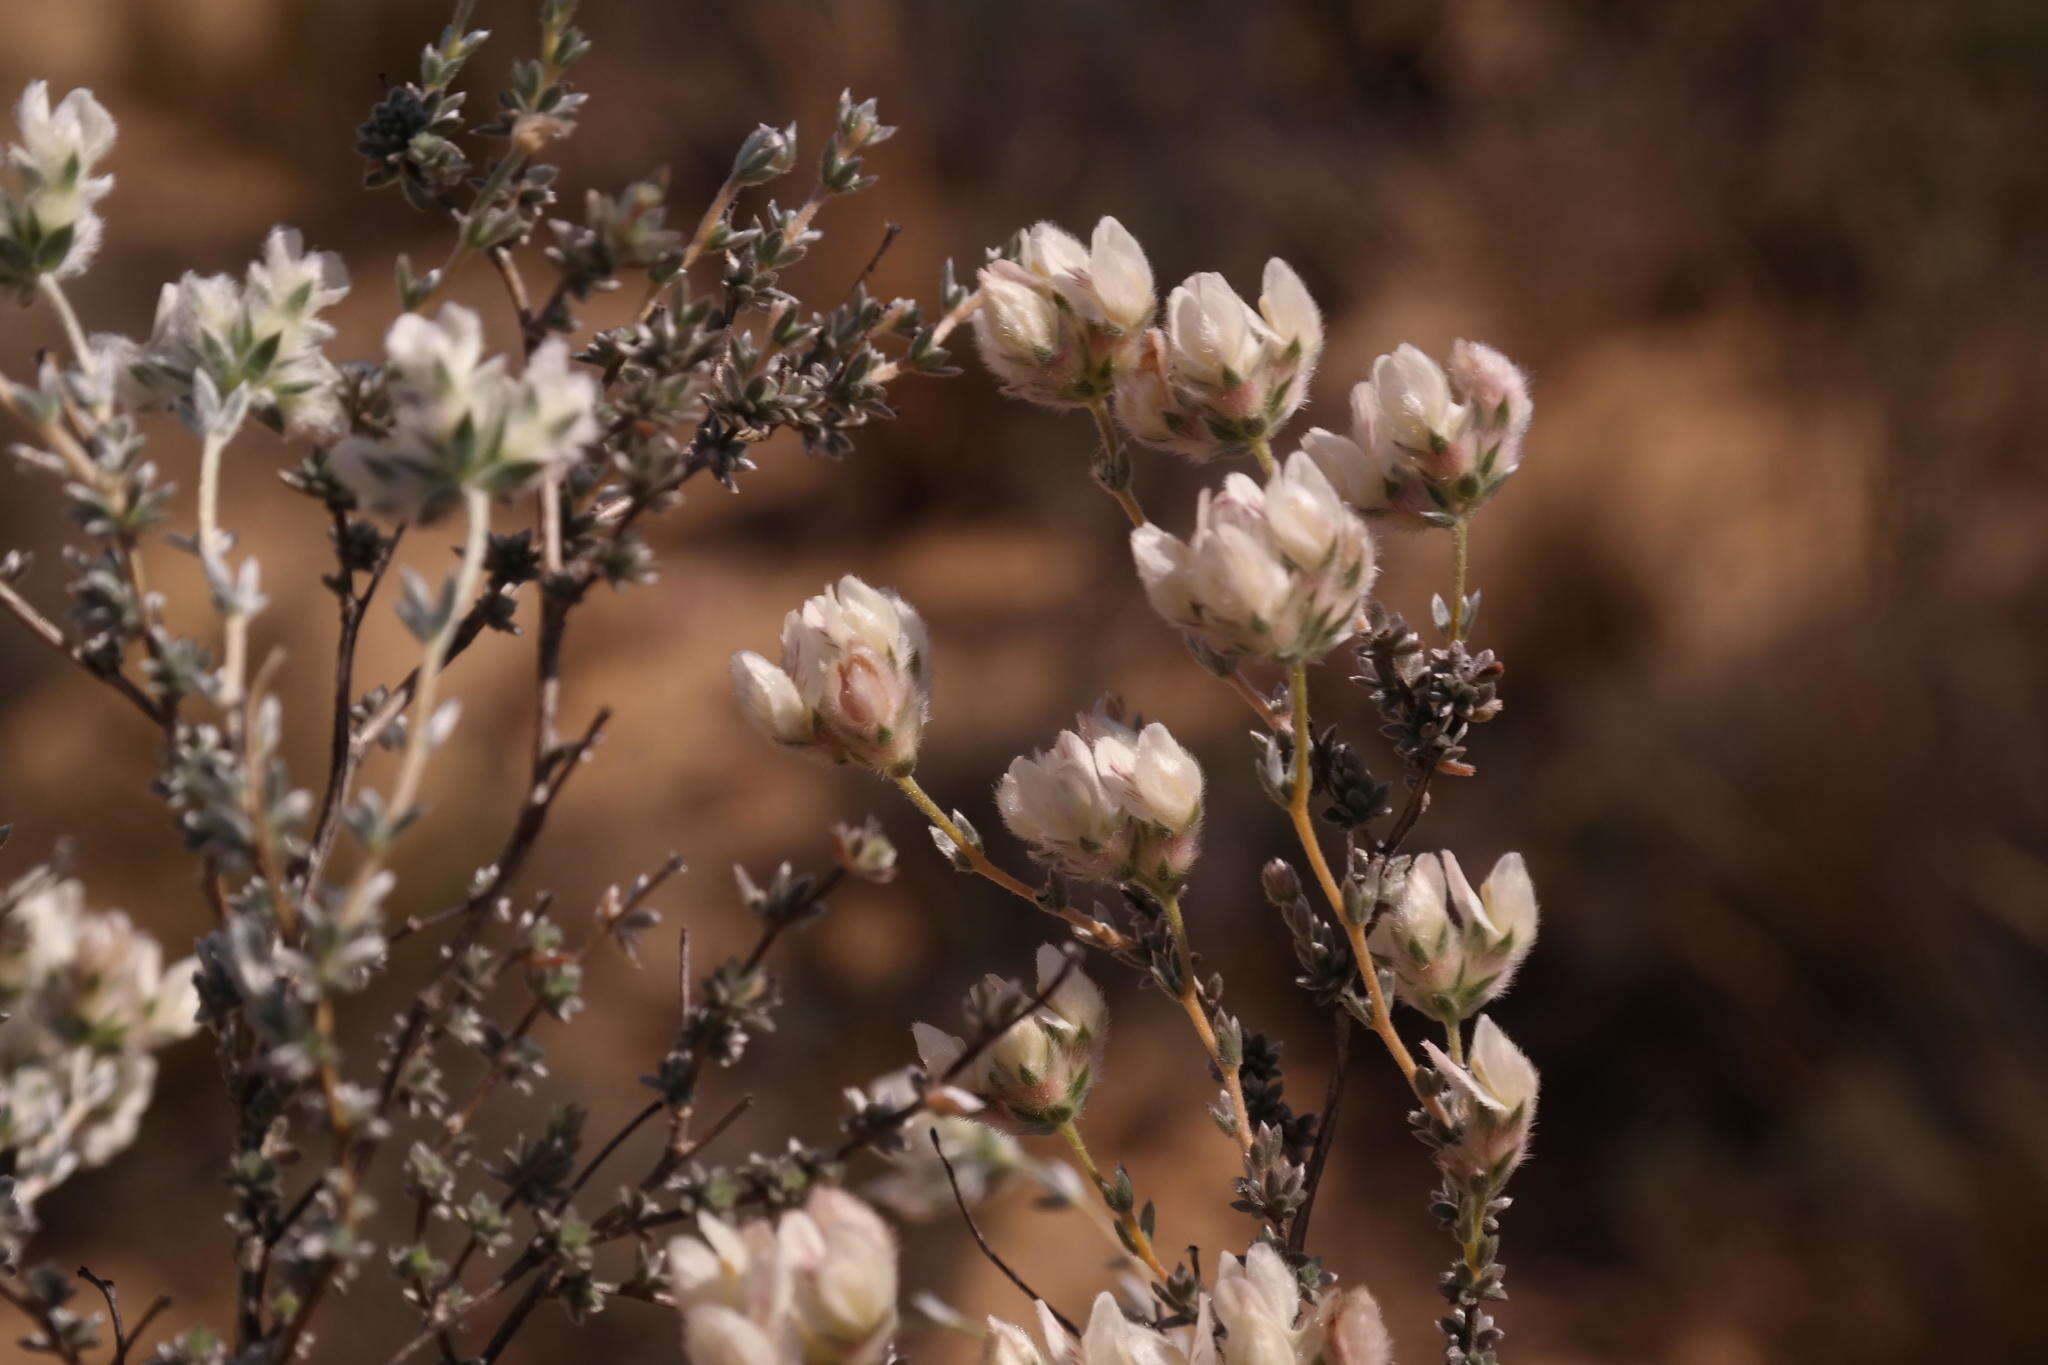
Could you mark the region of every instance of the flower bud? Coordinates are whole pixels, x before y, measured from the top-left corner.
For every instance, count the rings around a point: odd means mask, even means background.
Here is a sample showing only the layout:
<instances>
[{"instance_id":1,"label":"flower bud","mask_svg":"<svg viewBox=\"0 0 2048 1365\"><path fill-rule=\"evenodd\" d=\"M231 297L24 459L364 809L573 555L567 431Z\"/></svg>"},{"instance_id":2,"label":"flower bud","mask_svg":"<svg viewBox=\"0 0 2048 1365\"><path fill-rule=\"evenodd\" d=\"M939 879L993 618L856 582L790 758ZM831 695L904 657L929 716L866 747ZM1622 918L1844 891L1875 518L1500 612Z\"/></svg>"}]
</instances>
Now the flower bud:
<instances>
[{"instance_id":1,"label":"flower bud","mask_svg":"<svg viewBox=\"0 0 2048 1365\"><path fill-rule=\"evenodd\" d=\"M1459 1139L1438 1153L1439 1164L1454 1177L1496 1183L1522 1162L1536 1113L1539 1075L1524 1053L1487 1016L1481 1016L1474 1030L1465 1067L1452 1062L1432 1040L1423 1043L1434 1067L1444 1076L1460 1099Z\"/></svg>"},{"instance_id":2,"label":"flower bud","mask_svg":"<svg viewBox=\"0 0 2048 1365\"><path fill-rule=\"evenodd\" d=\"M797 152L796 127L793 123L783 130L762 123L744 139L730 174L736 186L749 187L762 184L786 174L793 168Z\"/></svg>"},{"instance_id":3,"label":"flower bud","mask_svg":"<svg viewBox=\"0 0 2048 1365\"><path fill-rule=\"evenodd\" d=\"M1042 1004L1018 1017L1027 998L1014 983L991 977L970 994L966 1014L985 1038L988 1031L1013 1018L952 1082L985 1097L1011 1118L1028 1128L1049 1130L1076 1118L1084 1105L1107 1026L1107 1007L1099 988L1057 948L1047 944L1037 955L1038 991L1047 995ZM967 1052L967 1042L921 1022L912 1029L925 1072L934 1082L947 1075Z\"/></svg>"},{"instance_id":4,"label":"flower bud","mask_svg":"<svg viewBox=\"0 0 2048 1365\"><path fill-rule=\"evenodd\" d=\"M1369 942L1373 954L1393 969L1399 995L1405 1003L1440 1022L1451 1023L1472 1016L1505 991L1535 942L1539 915L1532 883L1519 853L1503 855L1476 896L1453 855L1447 851L1415 857L1399 899L1376 922Z\"/></svg>"},{"instance_id":5,"label":"flower bud","mask_svg":"<svg viewBox=\"0 0 2048 1365\"><path fill-rule=\"evenodd\" d=\"M980 272L981 305L973 319L976 341L984 361L1011 395L1052 408L1080 407L1107 398L1117 377L1135 365L1155 306L1151 269L1140 244L1116 219L1101 218L1087 247L1054 224L1040 223L1018 235L1015 259L995 259Z\"/></svg>"},{"instance_id":6,"label":"flower bud","mask_svg":"<svg viewBox=\"0 0 2048 1365\"><path fill-rule=\"evenodd\" d=\"M1393 1355L1391 1338L1378 1305L1368 1290L1361 1287L1342 1292L1330 1305L1324 1341L1325 1365L1391 1365Z\"/></svg>"},{"instance_id":7,"label":"flower bud","mask_svg":"<svg viewBox=\"0 0 2048 1365\"><path fill-rule=\"evenodd\" d=\"M1277 257L1267 263L1258 311L1246 304L1219 273L1195 274L1171 293L1166 306L1166 326L1117 388L1117 413L1126 430L1140 442L1199 459L1248 449L1274 435L1300 405L1324 341L1320 313L1297 274Z\"/></svg>"},{"instance_id":8,"label":"flower bud","mask_svg":"<svg viewBox=\"0 0 2048 1365\"><path fill-rule=\"evenodd\" d=\"M813 1190L802 1211L786 1216L779 1232L785 1257L794 1279L792 1316L803 1360L880 1362L888 1357L887 1344L897 1324L898 1269L896 1239L882 1219L859 1198L828 1185Z\"/></svg>"},{"instance_id":9,"label":"flower bud","mask_svg":"<svg viewBox=\"0 0 2048 1365\"><path fill-rule=\"evenodd\" d=\"M1376 571L1374 546L1360 518L1342 503L1328 480L1309 457L1298 452L1273 474L1263 490L1245 474L1230 474L1220 492L1206 489L1199 506L1195 535L1185 543L1152 523L1131 532L1135 565L1157 612L1223 656L1247 655L1285 663L1314 662L1353 634Z\"/></svg>"},{"instance_id":10,"label":"flower bud","mask_svg":"<svg viewBox=\"0 0 2048 1365\"><path fill-rule=\"evenodd\" d=\"M1217 1270L1214 1300L1216 1317L1227 1333L1229 1365L1294 1365L1298 1357L1297 1345L1313 1334L1314 1324L1299 1334L1294 1325L1300 1310L1300 1288L1295 1276L1272 1244L1256 1243L1241 1261L1225 1252Z\"/></svg>"},{"instance_id":11,"label":"flower bud","mask_svg":"<svg viewBox=\"0 0 2048 1365\"><path fill-rule=\"evenodd\" d=\"M907 773L914 765L929 698L928 642L922 618L901 598L848 575L785 617L780 668L745 650L734 656L731 668L736 695L748 720L776 742L806 749L834 761L853 762L886 774Z\"/></svg>"},{"instance_id":12,"label":"flower bud","mask_svg":"<svg viewBox=\"0 0 2048 1365\"><path fill-rule=\"evenodd\" d=\"M1501 353L1483 344L1460 340L1453 343L1448 371L1412 345L1404 344L1375 362L1372 380L1353 387L1353 426L1348 438L1319 428L1309 431L1302 446L1352 506L1365 510L1385 510L1439 525L1470 515L1518 468L1532 411L1526 376Z\"/></svg>"}]
</instances>

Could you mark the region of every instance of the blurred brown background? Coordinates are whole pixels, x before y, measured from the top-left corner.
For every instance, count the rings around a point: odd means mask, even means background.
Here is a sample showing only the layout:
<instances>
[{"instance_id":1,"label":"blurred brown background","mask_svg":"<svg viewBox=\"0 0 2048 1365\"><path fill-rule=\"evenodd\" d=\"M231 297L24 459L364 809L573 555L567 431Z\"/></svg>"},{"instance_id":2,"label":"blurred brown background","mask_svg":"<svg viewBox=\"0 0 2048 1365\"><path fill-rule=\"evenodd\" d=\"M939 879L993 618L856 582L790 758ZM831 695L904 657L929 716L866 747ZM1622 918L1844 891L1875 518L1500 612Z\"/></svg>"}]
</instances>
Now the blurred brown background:
<instances>
[{"instance_id":1,"label":"blurred brown background","mask_svg":"<svg viewBox=\"0 0 2048 1365\"><path fill-rule=\"evenodd\" d=\"M1545 1123L1507 1227L1512 1361L1922 1360L1931 1350L2025 1353L2048 1212L2043 580L2048 12L2031 3L1375 4L654 3L588 4L590 108L562 159L573 195L668 164L689 221L755 121L802 120L807 158L840 87L875 96L903 132L872 159L884 183L827 213L828 239L791 283L835 297L891 220L906 224L877 288L930 297L937 270L1041 216L1081 229L1114 212L1146 243L1162 283L1211 267L1250 287L1266 254L1288 257L1324 303L1332 339L1307 422L1341 425L1345 388L1394 342L1487 338L1533 370L1539 406L1527 467L1479 527L1480 640L1508 658L1507 713L1477 744L1478 780L1445 785L1423 835L1481 869L1507 847L1527 852L1546 906L1543 943L1500 1017L1545 1069ZM659 586L591 604L571 634L568 715L618 705L611 741L574 788L530 877L575 905L678 848L694 868L661 903L709 955L743 941L725 864L822 860L828 822L877 810L905 849L899 883L850 893L786 955L784 1025L718 1093L761 1100L726 1152L830 1133L840 1087L908 1060L908 1022L944 1018L981 970L1024 971L1043 925L926 857L920 826L875 783L785 760L739 730L723 684L729 650L770 645L782 611L843 570L903 589L932 619L939 667L926 784L994 831L988 788L1006 760L1111 688L1189 737L1211 774L1213 835L1191 912L1198 944L1229 956L1235 1005L1288 1042L1298 1101L1313 1107L1327 1074L1327 1027L1288 984L1291 961L1255 890L1257 863L1287 846L1284 822L1251 791L1244 715L1185 660L1130 578L1118 512L1086 484L1087 426L1003 402L962 347L966 375L900 387L901 414L838 467L777 447L737 499L706 489L661 523ZM373 353L395 253L438 261L445 228L357 188L352 127L445 17L429 0L13 0L0 16L0 86L91 84L123 122L104 260L75 290L90 327L145 331L158 283L186 267L239 270L271 222L294 222L356 270L337 354ZM205 915L148 780L154 743L141 724L10 626L0 630L0 875L12 875L68 831L98 902L127 906L182 951ZM139 1146L46 1203L44 1253L177 1298L169 1323L225 1322L224 1111L206 1044L176 1050ZM1116 1034L1090 1127L1159 1202L1166 1241L1240 1248L1250 1223L1222 1208L1230 1153L1196 1114L1205 1084L1168 1008L1118 981ZM1332 1266L1382 1294L1407 1361L1434 1359L1432 1278L1449 1252L1423 1211L1427 1176L1383 1059L1362 1049L1317 1237ZM458 665L465 738L429 779L430 817L407 847L409 908L437 907L499 846L520 759L487 738L528 724L527 643L495 638ZM323 527L272 475L280 454L260 435L238 446L229 515L263 556L274 599L259 647L285 645L301 782L318 786L332 602L315 585ZM665 932L643 971L597 965L594 1008L558 1039L553 1087L592 1106L600 1132L632 1109L672 1021L673 942ZM1097 1274L1090 1234L1011 1197L986 1213L990 1236L1070 1310ZM905 1276L978 1312L1023 1308L950 1223L912 1243ZM326 1323L328 1360L381 1360L400 1325L391 1281L375 1268ZM49 602L61 536L49 487L0 473L0 543L38 549ZM623 1362L676 1358L669 1317L624 1303L576 1350ZM1384 597L1417 617L1447 574L1441 537L1390 537ZM479 21L498 31L467 81L481 105L533 32L528 0L483 0ZM1176 525L1206 474L1146 456L1140 489ZM43 313L12 312L0 360L16 376L57 336ZM1369 737L1364 701L1332 666L1317 679L1320 712ZM363 677L396 677L410 648L381 611ZM195 629L203 611L190 563L164 554L158 573ZM550 1309L518 1358L557 1360L570 1338ZM190 488L191 442L165 427L156 458ZM506 322L489 272L473 267L456 292ZM375 1000L354 1021L365 1039L393 1004Z\"/></svg>"}]
</instances>

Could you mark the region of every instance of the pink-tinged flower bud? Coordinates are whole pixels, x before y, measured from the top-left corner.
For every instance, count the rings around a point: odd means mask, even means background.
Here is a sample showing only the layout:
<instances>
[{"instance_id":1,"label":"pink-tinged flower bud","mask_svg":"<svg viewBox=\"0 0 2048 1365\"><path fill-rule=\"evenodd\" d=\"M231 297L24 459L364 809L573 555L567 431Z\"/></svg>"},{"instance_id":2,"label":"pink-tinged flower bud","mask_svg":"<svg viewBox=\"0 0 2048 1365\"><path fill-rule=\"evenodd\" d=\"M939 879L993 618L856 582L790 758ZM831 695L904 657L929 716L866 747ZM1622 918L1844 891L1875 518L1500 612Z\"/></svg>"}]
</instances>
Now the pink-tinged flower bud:
<instances>
[{"instance_id":1,"label":"pink-tinged flower bud","mask_svg":"<svg viewBox=\"0 0 2048 1365\"><path fill-rule=\"evenodd\" d=\"M1536 1113L1539 1084L1538 1073L1528 1059L1488 1017L1480 1017L1463 1067L1453 1062L1431 1041L1423 1043L1433 1065L1449 1082L1459 1101L1459 1139L1440 1152L1437 1159L1448 1173L1458 1178L1498 1182L1522 1162Z\"/></svg>"},{"instance_id":2,"label":"pink-tinged flower bud","mask_svg":"<svg viewBox=\"0 0 2048 1365\"><path fill-rule=\"evenodd\" d=\"M914 765L929 698L928 641L921 617L899 597L848 575L788 615L783 627L781 668L750 652L736 654L731 665L735 692L748 719L772 739L839 761L851 761L887 774L907 772Z\"/></svg>"},{"instance_id":3,"label":"pink-tinged flower bud","mask_svg":"<svg viewBox=\"0 0 2048 1365\"><path fill-rule=\"evenodd\" d=\"M684 1352L691 1365L782 1365L783 1358L767 1334L739 1311L714 1303L691 1312L685 1320Z\"/></svg>"},{"instance_id":4,"label":"pink-tinged flower bud","mask_svg":"<svg viewBox=\"0 0 2048 1365\"><path fill-rule=\"evenodd\" d=\"M996 789L997 806L1009 830L1030 845L1038 860L1074 876L1121 883L1134 881L1161 888L1179 883L1191 865L1198 846L1203 781L1198 764L1161 724L1154 723L1139 732L1101 711L1081 717L1075 730L1062 731L1051 750L1014 760Z\"/></svg>"},{"instance_id":5,"label":"pink-tinged flower bud","mask_svg":"<svg viewBox=\"0 0 2048 1365\"><path fill-rule=\"evenodd\" d=\"M1401 898L1375 925L1369 944L1375 956L1393 969L1399 997L1413 1008L1443 1023L1468 1018L1505 992L1535 942L1539 915L1533 886L1520 855L1512 852L1499 859L1481 890L1475 894L1453 854L1418 854L1409 872Z\"/></svg>"},{"instance_id":6,"label":"pink-tinged flower bud","mask_svg":"<svg viewBox=\"0 0 2048 1365\"><path fill-rule=\"evenodd\" d=\"M1475 512L1518 467L1532 412L1526 377L1502 353L1481 343L1455 341L1447 369L1410 344L1376 360L1371 381L1353 387L1353 426L1348 436L1312 429L1302 446L1355 508L1404 514L1432 524L1445 524Z\"/></svg>"},{"instance_id":7,"label":"pink-tinged flower bud","mask_svg":"<svg viewBox=\"0 0 2048 1365\"><path fill-rule=\"evenodd\" d=\"M1152 342L1139 370L1118 387L1118 420L1138 441L1199 459L1251 449L1257 442L1270 439L1299 406L1324 341L1320 312L1295 272L1277 257L1267 263L1258 310L1252 310L1221 275L1209 271L1191 276L1167 298L1165 332Z\"/></svg>"},{"instance_id":8,"label":"pink-tinged flower bud","mask_svg":"<svg viewBox=\"0 0 2048 1365\"><path fill-rule=\"evenodd\" d=\"M1185 543L1154 525L1139 527L1132 534L1134 562L1154 608L1222 656L1248 655L1288 663L1316 661L1351 635L1376 571L1374 547L1362 520L1339 498L1330 481L1309 456L1298 452L1277 469L1263 489L1244 474L1231 474L1219 490L1204 491L1194 536Z\"/></svg>"},{"instance_id":9,"label":"pink-tinged flower bud","mask_svg":"<svg viewBox=\"0 0 2048 1365\"><path fill-rule=\"evenodd\" d=\"M1369 1291L1361 1287L1342 1292L1331 1302L1323 1346L1326 1365L1391 1365L1393 1357L1392 1340L1378 1305Z\"/></svg>"},{"instance_id":10,"label":"pink-tinged flower bud","mask_svg":"<svg viewBox=\"0 0 2048 1365\"><path fill-rule=\"evenodd\" d=\"M995 259L979 273L982 302L973 319L977 344L985 362L1009 394L1053 409L1083 406L1107 398L1119 376L1136 365L1155 306L1151 269L1140 244L1115 218L1100 219L1088 246L1051 223L1039 223L1019 234L1014 259Z\"/></svg>"}]
</instances>

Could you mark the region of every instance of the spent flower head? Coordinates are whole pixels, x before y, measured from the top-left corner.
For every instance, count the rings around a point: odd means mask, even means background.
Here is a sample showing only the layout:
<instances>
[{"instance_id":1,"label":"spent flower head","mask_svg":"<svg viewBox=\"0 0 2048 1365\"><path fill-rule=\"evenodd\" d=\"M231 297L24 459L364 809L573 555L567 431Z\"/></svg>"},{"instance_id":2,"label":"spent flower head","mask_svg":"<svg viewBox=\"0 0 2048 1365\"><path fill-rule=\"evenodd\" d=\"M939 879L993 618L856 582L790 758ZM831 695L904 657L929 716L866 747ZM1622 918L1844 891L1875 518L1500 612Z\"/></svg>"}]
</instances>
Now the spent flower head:
<instances>
[{"instance_id":1,"label":"spent flower head","mask_svg":"<svg viewBox=\"0 0 2048 1365\"><path fill-rule=\"evenodd\" d=\"M1341 499L1314 461L1298 452L1274 472L1263 489L1244 473L1229 474L1220 490L1203 491L1194 535L1185 542L1152 523L1133 529L1131 543L1138 572L1155 610L1223 657L1243 655L1289 663L1315 661L1352 635L1376 572L1375 547L1363 522Z\"/></svg>"},{"instance_id":2,"label":"spent flower head","mask_svg":"<svg viewBox=\"0 0 2048 1365\"><path fill-rule=\"evenodd\" d=\"M836 761L853 762L885 774L908 773L914 766L930 697L929 642L924 623L916 610L894 592L876 589L848 574L784 618L780 667L751 650L735 653L730 664L735 693L748 720L772 740Z\"/></svg>"}]
</instances>

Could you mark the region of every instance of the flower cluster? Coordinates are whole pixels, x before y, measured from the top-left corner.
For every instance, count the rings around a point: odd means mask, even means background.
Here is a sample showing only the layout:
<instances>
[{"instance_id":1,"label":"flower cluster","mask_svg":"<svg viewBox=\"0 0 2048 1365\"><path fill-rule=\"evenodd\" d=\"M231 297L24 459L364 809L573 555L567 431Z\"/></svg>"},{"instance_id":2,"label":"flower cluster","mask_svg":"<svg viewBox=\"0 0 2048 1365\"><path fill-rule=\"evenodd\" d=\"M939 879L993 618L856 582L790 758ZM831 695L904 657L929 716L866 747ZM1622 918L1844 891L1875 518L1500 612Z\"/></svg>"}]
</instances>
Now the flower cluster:
<instances>
[{"instance_id":1,"label":"flower cluster","mask_svg":"<svg viewBox=\"0 0 2048 1365\"><path fill-rule=\"evenodd\" d=\"M976 342L985 363L1011 395L1055 409L1082 406L1106 400L1118 378L1133 369L1156 304L1152 271L1140 244L1115 218L1100 219L1087 246L1052 223L1039 223L1019 234L1015 258L997 257L979 273L981 304L973 319Z\"/></svg>"},{"instance_id":2,"label":"flower cluster","mask_svg":"<svg viewBox=\"0 0 2048 1365\"><path fill-rule=\"evenodd\" d=\"M1440 1151L1437 1159L1448 1175L1459 1179L1496 1185L1524 1160L1536 1112L1540 1079L1534 1065L1489 1017L1482 1016L1476 1025L1464 1065L1453 1061L1432 1040L1423 1043L1432 1063L1462 1100L1462 1118L1454 1141Z\"/></svg>"},{"instance_id":3,"label":"flower cluster","mask_svg":"<svg viewBox=\"0 0 2048 1365\"><path fill-rule=\"evenodd\" d=\"M594 413L599 390L591 377L571 370L568 349L558 338L541 343L520 374L510 374L504 356L486 358L480 318L469 309L449 303L432 319L405 313L387 332L385 378L391 409L388 426L380 435L353 435L333 450L334 470L365 503L377 510L414 520L439 514L466 490L503 496L574 462L600 432Z\"/></svg>"},{"instance_id":4,"label":"flower cluster","mask_svg":"<svg viewBox=\"0 0 2048 1365\"><path fill-rule=\"evenodd\" d=\"M241 284L225 274L188 274L163 288L150 341L129 369L146 393L178 402L198 425L204 409L218 407L217 398L245 387L251 408L284 430L315 435L332 434L342 421L336 391L340 373L322 351L335 329L319 315L348 294L348 274L339 256L329 252L308 253L297 230L277 226L266 239L262 257L250 265ZM210 385L213 397L195 397L195 385Z\"/></svg>"},{"instance_id":5,"label":"flower cluster","mask_svg":"<svg viewBox=\"0 0 2048 1365\"><path fill-rule=\"evenodd\" d=\"M1031 1130L1052 1130L1072 1122L1082 1109L1092 1084L1107 1026L1107 1005L1098 986L1055 946L1045 944L1037 954L1038 991L1046 997L1038 1007L1026 1009L1031 999L1013 982L991 975L969 996L964 1010L976 1035L996 1035L951 1082L991 1102L1003 1113ZM917 1023L912 1031L924 1070L935 1080L952 1070L968 1052L966 1042L927 1023Z\"/></svg>"},{"instance_id":6,"label":"flower cluster","mask_svg":"<svg viewBox=\"0 0 2048 1365\"><path fill-rule=\"evenodd\" d=\"M196 1031L198 1004L191 959L164 967L161 946L118 912L89 913L80 884L37 869L0 893L0 1072L0 1153L17 1181L16 1196L27 1204L81 1169L100 1165L132 1143L155 1080L154 1050Z\"/></svg>"},{"instance_id":7,"label":"flower cluster","mask_svg":"<svg viewBox=\"0 0 2048 1365\"><path fill-rule=\"evenodd\" d=\"M784 618L780 667L752 651L737 652L730 661L733 683L744 714L760 730L777 742L841 762L850 761L883 773L908 773L915 763L930 694L929 644L922 617L902 598L848 574Z\"/></svg>"},{"instance_id":8,"label":"flower cluster","mask_svg":"<svg viewBox=\"0 0 2048 1365\"><path fill-rule=\"evenodd\" d=\"M1184 880L1198 852L1204 778L1193 756L1157 721L1137 731L1100 709L1079 718L1075 729L1062 731L1051 749L1014 760L996 788L996 804L1006 825L1044 863L1075 876L1113 882L1136 882L1163 889Z\"/></svg>"},{"instance_id":9,"label":"flower cluster","mask_svg":"<svg viewBox=\"0 0 2048 1365\"><path fill-rule=\"evenodd\" d=\"M1219 273L1196 273L1171 293L1166 304L1166 329L1149 332L1141 362L1121 375L1116 390L1117 416L1126 430L1141 443L1199 459L1251 449L1271 439L1301 404L1323 344L1323 325L1318 308L1297 274L1283 261L1273 257L1265 267L1258 308L1254 312Z\"/></svg>"},{"instance_id":10,"label":"flower cluster","mask_svg":"<svg viewBox=\"0 0 2048 1365\"><path fill-rule=\"evenodd\" d=\"M1388 1365L1392 1346L1375 1300L1364 1289L1325 1293L1305 1302L1295 1275L1274 1247L1261 1241L1241 1260L1226 1253L1218 1266L1213 1294L1202 1296L1192 1325L1166 1332L1126 1316L1113 1295L1105 1291L1095 1298L1087 1323L1076 1340L1042 1302L1038 1306L1039 1340L1012 1323L990 1318L982 1356L983 1365L1063 1365L1076 1361L1117 1365Z\"/></svg>"},{"instance_id":11,"label":"flower cluster","mask_svg":"<svg viewBox=\"0 0 2048 1365\"><path fill-rule=\"evenodd\" d=\"M1527 378L1509 359L1488 345L1461 340L1453 343L1448 366L1442 367L1414 345L1404 344L1375 362L1372 379L1356 385L1351 393L1352 429L1347 437L1316 427L1305 436L1303 448L1355 508L1396 512L1436 525L1464 518L1486 502L1519 466L1532 413Z\"/></svg>"},{"instance_id":12,"label":"flower cluster","mask_svg":"<svg viewBox=\"0 0 2048 1365\"><path fill-rule=\"evenodd\" d=\"M877 1365L889 1359L897 1318L897 1241L881 1218L861 1200L834 1187L815 1188L802 1209L736 1227L707 1212L698 1216L698 1235L675 1238L667 1251L670 1286L683 1319L684 1350L691 1365L781 1365L799 1361L822 1365Z\"/></svg>"},{"instance_id":13,"label":"flower cluster","mask_svg":"<svg viewBox=\"0 0 2048 1365\"><path fill-rule=\"evenodd\" d=\"M0 191L0 281L27 295L42 275L61 280L84 273L96 253L104 228L94 206L112 189L113 177L92 174L111 149L116 135L115 120L87 89L73 90L52 108L47 83L39 79L28 84L15 110L19 140L5 149L15 184Z\"/></svg>"},{"instance_id":14,"label":"flower cluster","mask_svg":"<svg viewBox=\"0 0 2048 1365\"><path fill-rule=\"evenodd\" d=\"M1313 460L1298 452L1274 472L1263 489L1242 472L1229 475L1220 490L1203 490L1194 536L1185 542L1154 524L1139 526L1130 536L1137 569L1154 609L1220 655L1253 657L1291 663L1314 662L1353 634L1376 573L1375 547L1363 521L1346 505Z\"/></svg>"},{"instance_id":15,"label":"flower cluster","mask_svg":"<svg viewBox=\"0 0 2048 1365\"><path fill-rule=\"evenodd\" d=\"M1504 992L1534 944L1538 926L1538 908L1533 883L1518 852L1501 856L1476 895L1452 853L1448 851L1415 857L1400 897L1375 925L1369 941L1374 955L1392 968L1401 1000L1430 1017L1446 1024L1469 1018Z\"/></svg>"}]
</instances>

